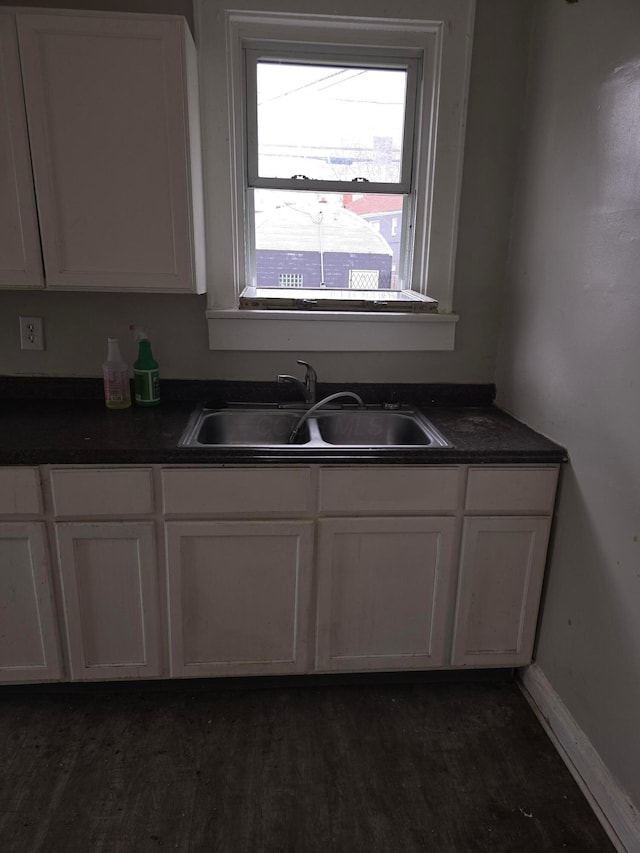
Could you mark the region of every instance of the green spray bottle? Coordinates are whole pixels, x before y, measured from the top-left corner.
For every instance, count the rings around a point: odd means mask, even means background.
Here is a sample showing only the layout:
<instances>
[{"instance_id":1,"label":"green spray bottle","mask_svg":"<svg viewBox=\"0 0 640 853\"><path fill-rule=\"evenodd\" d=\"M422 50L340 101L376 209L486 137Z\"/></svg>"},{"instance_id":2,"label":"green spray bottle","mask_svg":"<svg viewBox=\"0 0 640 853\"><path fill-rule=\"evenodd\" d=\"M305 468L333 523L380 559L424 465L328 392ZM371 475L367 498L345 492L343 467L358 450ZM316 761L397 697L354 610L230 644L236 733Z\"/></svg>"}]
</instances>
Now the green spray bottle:
<instances>
[{"instance_id":1,"label":"green spray bottle","mask_svg":"<svg viewBox=\"0 0 640 853\"><path fill-rule=\"evenodd\" d=\"M151 406L158 405L160 401L159 376L159 367L153 356L150 342L144 330L140 329L136 335L139 344L138 357L133 366L134 375L135 401L138 406Z\"/></svg>"}]
</instances>

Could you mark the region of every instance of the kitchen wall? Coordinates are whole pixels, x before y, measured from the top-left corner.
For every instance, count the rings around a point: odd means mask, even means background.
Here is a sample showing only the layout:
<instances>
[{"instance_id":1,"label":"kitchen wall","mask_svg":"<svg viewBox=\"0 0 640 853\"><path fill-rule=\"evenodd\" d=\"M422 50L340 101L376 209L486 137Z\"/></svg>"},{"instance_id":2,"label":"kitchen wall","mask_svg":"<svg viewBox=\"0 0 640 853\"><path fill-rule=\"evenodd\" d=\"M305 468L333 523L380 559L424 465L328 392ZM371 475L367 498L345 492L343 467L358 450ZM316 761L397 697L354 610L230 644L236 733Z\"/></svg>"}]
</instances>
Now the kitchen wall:
<instances>
[{"instance_id":1,"label":"kitchen wall","mask_svg":"<svg viewBox=\"0 0 640 853\"><path fill-rule=\"evenodd\" d=\"M370 353L309 353L323 381L493 382L501 296L508 243L518 137L525 76L531 0L478 0L466 143L457 258L455 308L460 316L454 353L375 353L375 340ZM0 375L58 375L99 376L109 334L121 338L126 357L132 358L135 350L127 329L131 322L147 327L165 378L272 379L279 372L296 370L294 353L221 353L208 350L204 296L191 296L106 294L34 293L0 291ZM100 8L118 10L176 12L192 17L190 0L165 0L161 3L139 0L58 0L42 0L28 5ZM47 348L43 353L19 351L18 315L44 316ZM404 0L404 5L420 7L419 0ZM325 3L327 13L338 10L334 3ZM5 0L0 0L0 5L13 5Z\"/></svg>"},{"instance_id":2,"label":"kitchen wall","mask_svg":"<svg viewBox=\"0 0 640 853\"><path fill-rule=\"evenodd\" d=\"M640 807L640 432L640 87L640 4L635 0L604 0L567 5L559 0L537 0L535 12L524 139L514 217L514 228L506 286L503 331L497 370L498 402L517 416L569 448L571 463L564 472L536 657L539 667L622 787Z\"/></svg>"}]
</instances>

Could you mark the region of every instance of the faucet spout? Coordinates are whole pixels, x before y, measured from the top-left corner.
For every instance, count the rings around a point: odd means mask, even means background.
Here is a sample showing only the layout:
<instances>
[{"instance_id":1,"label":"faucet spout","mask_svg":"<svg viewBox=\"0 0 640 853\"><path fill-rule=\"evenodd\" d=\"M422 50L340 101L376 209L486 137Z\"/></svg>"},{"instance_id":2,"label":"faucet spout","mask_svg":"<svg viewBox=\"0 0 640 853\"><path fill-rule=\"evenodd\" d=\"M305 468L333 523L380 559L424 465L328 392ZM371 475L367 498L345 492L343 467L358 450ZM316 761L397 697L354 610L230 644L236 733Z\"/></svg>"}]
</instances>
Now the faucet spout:
<instances>
[{"instance_id":1,"label":"faucet spout","mask_svg":"<svg viewBox=\"0 0 640 853\"><path fill-rule=\"evenodd\" d=\"M302 415L294 427L289 436L288 443L293 443L300 429L312 414L329 402L346 397L355 400L360 408L364 408L364 403L361 397L355 392L344 391L342 392L337 392L327 396L313 405L306 411Z\"/></svg>"}]
</instances>

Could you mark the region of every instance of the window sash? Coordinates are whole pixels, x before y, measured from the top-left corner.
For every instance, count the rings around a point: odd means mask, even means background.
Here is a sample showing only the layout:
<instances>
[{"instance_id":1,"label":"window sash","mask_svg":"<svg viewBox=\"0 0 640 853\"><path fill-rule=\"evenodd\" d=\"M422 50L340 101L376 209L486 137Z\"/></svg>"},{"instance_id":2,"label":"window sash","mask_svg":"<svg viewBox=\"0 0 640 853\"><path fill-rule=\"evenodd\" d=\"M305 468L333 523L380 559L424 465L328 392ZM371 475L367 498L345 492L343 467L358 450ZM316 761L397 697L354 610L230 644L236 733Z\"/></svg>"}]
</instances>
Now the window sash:
<instances>
[{"instance_id":1,"label":"window sash","mask_svg":"<svg viewBox=\"0 0 640 853\"><path fill-rule=\"evenodd\" d=\"M323 192L358 192L376 194L408 194L412 191L415 168L414 160L416 127L420 124L418 113L418 84L421 77L421 61L414 51L392 51L382 48L374 53L363 53L360 49L343 46L331 46L320 52L317 44L309 52L285 43L276 47L262 48L245 45L246 150L247 188L282 189ZM258 172L258 131L257 64L264 60L328 66L332 64L356 69L361 68L402 70L407 72L403 129L400 181L395 182L376 182L372 181L261 177Z\"/></svg>"},{"instance_id":2,"label":"window sash","mask_svg":"<svg viewBox=\"0 0 640 853\"><path fill-rule=\"evenodd\" d=\"M402 208L402 226L398 268L395 272L397 276L397 290L410 290L423 296L429 295L426 288L426 279L420 279L412 278L412 271L414 267L414 258L415 246L413 237L415 233L415 191L414 195L403 195ZM257 269L254 192L252 187L245 190L245 200L246 222L245 229L246 245L245 260L246 268L245 285L238 290L238 298L242 295L245 287L253 288L257 287ZM437 305L438 300L433 297Z\"/></svg>"}]
</instances>

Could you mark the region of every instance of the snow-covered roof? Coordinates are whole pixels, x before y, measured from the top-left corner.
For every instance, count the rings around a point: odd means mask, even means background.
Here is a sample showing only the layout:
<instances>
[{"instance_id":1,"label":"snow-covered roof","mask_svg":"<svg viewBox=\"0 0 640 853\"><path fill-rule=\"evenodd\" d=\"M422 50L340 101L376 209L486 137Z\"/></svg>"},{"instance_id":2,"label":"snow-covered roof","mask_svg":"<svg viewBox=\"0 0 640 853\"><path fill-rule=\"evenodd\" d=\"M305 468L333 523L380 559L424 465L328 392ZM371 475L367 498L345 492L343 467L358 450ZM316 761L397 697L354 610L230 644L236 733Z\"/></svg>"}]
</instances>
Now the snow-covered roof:
<instances>
[{"instance_id":1,"label":"snow-covered roof","mask_svg":"<svg viewBox=\"0 0 640 853\"><path fill-rule=\"evenodd\" d=\"M338 252L360 254L393 254L388 242L364 220L354 213L340 206L319 202L307 206L287 205L256 214L256 249L261 250Z\"/></svg>"}]
</instances>

